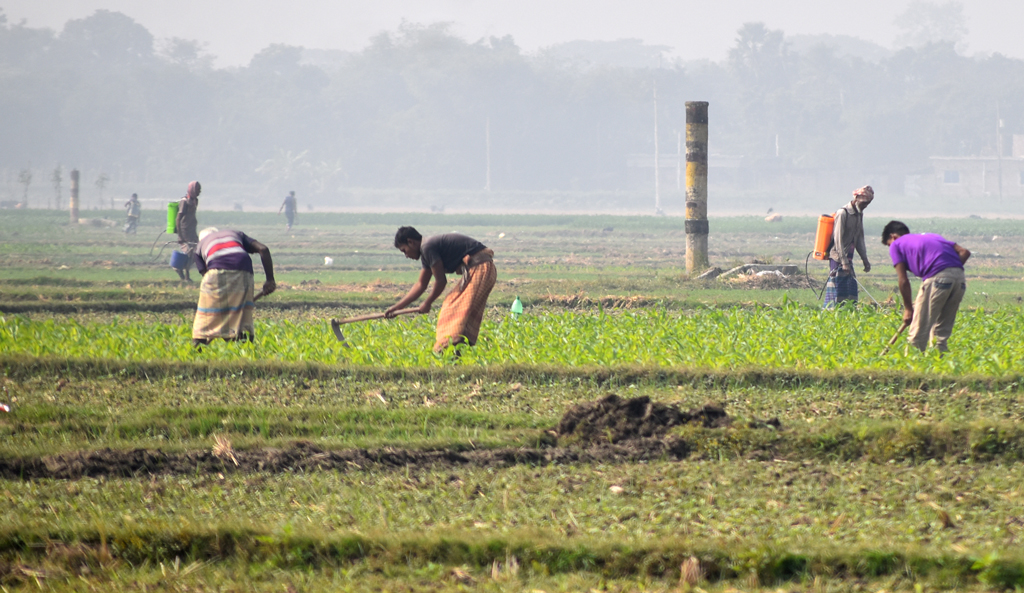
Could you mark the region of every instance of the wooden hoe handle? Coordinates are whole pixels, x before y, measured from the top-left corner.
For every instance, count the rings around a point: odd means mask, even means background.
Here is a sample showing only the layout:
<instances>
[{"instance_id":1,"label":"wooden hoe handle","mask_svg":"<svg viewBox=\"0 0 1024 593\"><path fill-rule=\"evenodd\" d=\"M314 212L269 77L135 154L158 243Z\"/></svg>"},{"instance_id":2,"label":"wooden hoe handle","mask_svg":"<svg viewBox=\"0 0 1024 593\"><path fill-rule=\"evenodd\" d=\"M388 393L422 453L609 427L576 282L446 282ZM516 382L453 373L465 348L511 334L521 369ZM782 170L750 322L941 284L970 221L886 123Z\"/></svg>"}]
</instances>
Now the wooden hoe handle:
<instances>
[{"instance_id":1,"label":"wooden hoe handle","mask_svg":"<svg viewBox=\"0 0 1024 593\"><path fill-rule=\"evenodd\" d=\"M344 319L340 319L332 320L332 324L340 325L357 322L366 321L385 318L385 313L375 313L366 315L352 317ZM409 308L394 312L396 316L406 315L419 313L419 308Z\"/></svg>"},{"instance_id":2,"label":"wooden hoe handle","mask_svg":"<svg viewBox=\"0 0 1024 593\"><path fill-rule=\"evenodd\" d=\"M909 328L909 322L904 321L898 330L893 336L888 343L891 347L897 341L899 337L908 326Z\"/></svg>"},{"instance_id":3,"label":"wooden hoe handle","mask_svg":"<svg viewBox=\"0 0 1024 593\"><path fill-rule=\"evenodd\" d=\"M892 345L894 345L900 336L909 325L905 320L901 325L897 331L892 337L881 353L881 356L884 356L889 350Z\"/></svg>"}]
</instances>

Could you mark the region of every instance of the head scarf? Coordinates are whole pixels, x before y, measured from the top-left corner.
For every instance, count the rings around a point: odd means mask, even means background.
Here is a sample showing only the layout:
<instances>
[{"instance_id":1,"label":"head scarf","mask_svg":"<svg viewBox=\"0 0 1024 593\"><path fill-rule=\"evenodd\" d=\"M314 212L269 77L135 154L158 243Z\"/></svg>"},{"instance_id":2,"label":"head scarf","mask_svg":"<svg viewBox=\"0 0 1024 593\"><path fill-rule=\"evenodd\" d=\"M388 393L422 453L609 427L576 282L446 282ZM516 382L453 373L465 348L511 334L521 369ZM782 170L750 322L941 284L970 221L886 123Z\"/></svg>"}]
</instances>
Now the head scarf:
<instances>
[{"instance_id":1,"label":"head scarf","mask_svg":"<svg viewBox=\"0 0 1024 593\"><path fill-rule=\"evenodd\" d=\"M197 199L199 194L200 194L201 188L200 182L197 181L193 181L189 183L187 192L186 196L190 199Z\"/></svg>"},{"instance_id":2,"label":"head scarf","mask_svg":"<svg viewBox=\"0 0 1024 593\"><path fill-rule=\"evenodd\" d=\"M853 191L853 195L854 199L861 196L866 197L869 201L874 199L874 189L869 185L867 185Z\"/></svg>"}]
</instances>

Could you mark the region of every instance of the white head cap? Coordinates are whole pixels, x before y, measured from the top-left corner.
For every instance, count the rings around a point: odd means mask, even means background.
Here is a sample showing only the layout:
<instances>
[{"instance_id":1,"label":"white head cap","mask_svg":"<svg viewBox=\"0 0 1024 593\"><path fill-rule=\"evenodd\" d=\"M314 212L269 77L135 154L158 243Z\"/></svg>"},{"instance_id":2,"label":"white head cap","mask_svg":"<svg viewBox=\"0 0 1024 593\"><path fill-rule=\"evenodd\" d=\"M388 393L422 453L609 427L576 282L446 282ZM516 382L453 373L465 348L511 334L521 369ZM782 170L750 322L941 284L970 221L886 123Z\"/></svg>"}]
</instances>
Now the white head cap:
<instances>
[{"instance_id":1,"label":"white head cap","mask_svg":"<svg viewBox=\"0 0 1024 593\"><path fill-rule=\"evenodd\" d=\"M218 231L218 228L214 227L208 227L199 232L198 236L200 241L210 234Z\"/></svg>"}]
</instances>

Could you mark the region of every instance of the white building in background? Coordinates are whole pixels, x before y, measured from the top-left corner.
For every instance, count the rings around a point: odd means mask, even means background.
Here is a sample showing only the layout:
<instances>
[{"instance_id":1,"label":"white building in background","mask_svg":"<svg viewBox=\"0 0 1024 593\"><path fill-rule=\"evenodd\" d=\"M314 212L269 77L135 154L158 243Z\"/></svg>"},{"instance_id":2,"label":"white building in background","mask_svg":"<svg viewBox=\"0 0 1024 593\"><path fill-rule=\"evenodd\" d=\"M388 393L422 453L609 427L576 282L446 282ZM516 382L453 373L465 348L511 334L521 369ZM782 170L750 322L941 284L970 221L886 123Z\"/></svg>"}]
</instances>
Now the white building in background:
<instances>
[{"instance_id":1,"label":"white building in background","mask_svg":"<svg viewBox=\"0 0 1024 593\"><path fill-rule=\"evenodd\" d=\"M753 161L742 156L709 154L709 185L713 191L737 195L780 197L847 195L851 189L870 183L879 194L901 195L911 198L977 199L995 205L1002 195L1003 205L1024 204L1024 135L1014 135L1011 149L1001 156L932 156L916 170L904 165L895 165L888 169L807 169L795 167L783 160L764 159ZM685 154L659 154L658 165L661 188L669 194L685 188ZM627 163L630 186L635 189L654 187L654 154L628 154Z\"/></svg>"},{"instance_id":2,"label":"white building in background","mask_svg":"<svg viewBox=\"0 0 1024 593\"><path fill-rule=\"evenodd\" d=\"M906 175L904 183L904 194L913 197L940 196L962 198L990 198L1017 199L1024 198L1024 135L1014 135L1011 154L1004 156L972 156L952 157L936 156L929 158L929 169Z\"/></svg>"}]
</instances>

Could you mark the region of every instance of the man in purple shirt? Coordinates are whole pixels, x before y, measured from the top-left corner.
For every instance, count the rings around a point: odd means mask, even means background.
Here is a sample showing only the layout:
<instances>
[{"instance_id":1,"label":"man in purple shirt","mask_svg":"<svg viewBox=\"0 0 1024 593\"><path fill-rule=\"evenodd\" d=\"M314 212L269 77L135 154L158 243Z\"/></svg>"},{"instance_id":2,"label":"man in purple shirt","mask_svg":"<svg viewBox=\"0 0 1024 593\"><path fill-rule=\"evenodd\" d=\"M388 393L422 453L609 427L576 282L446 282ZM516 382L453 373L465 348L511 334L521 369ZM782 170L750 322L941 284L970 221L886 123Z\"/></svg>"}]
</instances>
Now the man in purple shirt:
<instances>
[{"instance_id":1,"label":"man in purple shirt","mask_svg":"<svg viewBox=\"0 0 1024 593\"><path fill-rule=\"evenodd\" d=\"M904 306L903 321L910 329L909 339L913 345L924 351L932 340L936 348L943 352L948 351L947 341L952 331L958 309L966 290L964 264L971 255L970 251L936 234L911 234L907 225L898 221L890 221L885 227L882 234L882 243L889 247L890 256L898 276L898 283ZM922 282L916 301L912 301L912 291L907 274L908 270L920 278Z\"/></svg>"}]
</instances>

